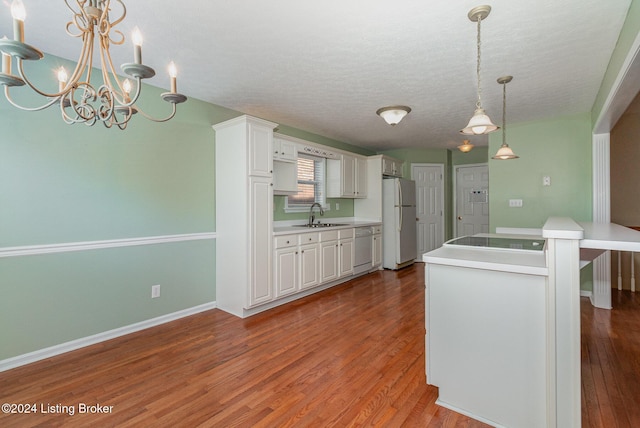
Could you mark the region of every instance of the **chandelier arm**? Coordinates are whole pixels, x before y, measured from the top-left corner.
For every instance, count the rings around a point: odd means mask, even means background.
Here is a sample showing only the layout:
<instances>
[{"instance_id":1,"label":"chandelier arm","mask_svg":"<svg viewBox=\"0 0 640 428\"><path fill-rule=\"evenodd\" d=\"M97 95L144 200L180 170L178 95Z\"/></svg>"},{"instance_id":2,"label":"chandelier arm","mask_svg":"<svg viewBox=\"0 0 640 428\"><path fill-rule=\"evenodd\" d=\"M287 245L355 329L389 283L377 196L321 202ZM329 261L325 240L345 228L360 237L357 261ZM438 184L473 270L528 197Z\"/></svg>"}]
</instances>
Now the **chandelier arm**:
<instances>
[{"instance_id":1,"label":"chandelier arm","mask_svg":"<svg viewBox=\"0 0 640 428\"><path fill-rule=\"evenodd\" d=\"M23 69L23 61L18 58L17 62L18 68L18 72L22 80L34 91L40 95L49 98L54 98L59 97L62 93L47 93L37 88L26 76ZM40 109L35 109L38 110Z\"/></svg>"},{"instance_id":2,"label":"chandelier arm","mask_svg":"<svg viewBox=\"0 0 640 428\"><path fill-rule=\"evenodd\" d=\"M42 106L36 107L25 107L18 104L14 101L10 95L9 90L10 86L5 86L5 97L10 104L17 108L21 110L33 112L34 111L40 111L45 109L51 106L57 102L61 97L56 97L50 100Z\"/></svg>"},{"instance_id":3,"label":"chandelier arm","mask_svg":"<svg viewBox=\"0 0 640 428\"><path fill-rule=\"evenodd\" d=\"M158 119L151 116L145 113L145 112L138 108L137 111L143 116L149 120L156 122L165 122L173 118L175 115L177 111L177 107L175 103L171 103L172 105L172 113L167 117L163 119Z\"/></svg>"},{"instance_id":4,"label":"chandelier arm","mask_svg":"<svg viewBox=\"0 0 640 428\"><path fill-rule=\"evenodd\" d=\"M117 1L120 5L122 8L122 15L117 19L111 22L111 27L114 27L124 20L126 16L126 7L123 2L122 0L117 0ZM106 16L107 11L109 10L110 0L106 0L104 9L103 16Z\"/></svg>"}]
</instances>

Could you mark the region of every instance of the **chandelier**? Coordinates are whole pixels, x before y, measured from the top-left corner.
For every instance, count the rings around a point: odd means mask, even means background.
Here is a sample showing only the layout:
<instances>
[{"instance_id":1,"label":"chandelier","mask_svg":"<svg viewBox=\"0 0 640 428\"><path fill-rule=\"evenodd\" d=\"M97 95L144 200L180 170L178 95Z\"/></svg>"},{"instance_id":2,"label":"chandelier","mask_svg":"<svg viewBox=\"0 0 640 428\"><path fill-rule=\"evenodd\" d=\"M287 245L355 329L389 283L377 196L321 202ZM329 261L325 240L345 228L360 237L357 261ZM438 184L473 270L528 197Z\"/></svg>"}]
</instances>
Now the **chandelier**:
<instances>
[{"instance_id":1,"label":"chandelier","mask_svg":"<svg viewBox=\"0 0 640 428\"><path fill-rule=\"evenodd\" d=\"M476 135L487 134L495 131L500 128L493 123L482 107L481 98L481 21L489 15L491 8L488 4L474 8L468 12L468 18L472 21L477 23L477 66L476 70L477 74L477 97L476 108L472 117L465 128L459 132L466 135Z\"/></svg>"},{"instance_id":2,"label":"chandelier","mask_svg":"<svg viewBox=\"0 0 640 428\"><path fill-rule=\"evenodd\" d=\"M161 98L172 105L172 111L166 118L157 119L146 114L136 105L142 89L142 80L156 75L154 69L142 63L142 38L137 27L131 37L134 45L134 62L121 65L121 69L130 79L117 76L109 51L110 45L123 45L125 38L121 31L113 29L126 17L126 8L122 0L86 0L64 1L72 13L72 18L66 25L67 35L82 39L82 47L76 67L70 74L62 67L57 70L58 86L57 91L49 92L38 89L24 74L23 61L38 60L44 57L42 52L24 42L24 24L26 13L22 0L14 0L11 6L14 36L12 40L5 38L0 39L0 50L2 54L2 69L0 75L0 84L4 86L5 97L14 106L25 111L38 111L59 104L63 120L68 124L83 123L89 126L101 121L108 129L115 125L124 130L132 116L138 113L150 120L157 122L167 121L175 116L178 104L186 101L187 97L177 92L177 71L174 62L169 63L170 92L161 93ZM36 107L25 107L18 104L11 98L10 88L26 85L48 100L43 105ZM94 44L96 38L99 48L100 70L93 68ZM18 75L12 74L12 58L16 61ZM115 19L112 4L117 4L120 14ZM101 75L92 82L93 72ZM94 86L94 81L100 81L100 86Z\"/></svg>"}]
</instances>

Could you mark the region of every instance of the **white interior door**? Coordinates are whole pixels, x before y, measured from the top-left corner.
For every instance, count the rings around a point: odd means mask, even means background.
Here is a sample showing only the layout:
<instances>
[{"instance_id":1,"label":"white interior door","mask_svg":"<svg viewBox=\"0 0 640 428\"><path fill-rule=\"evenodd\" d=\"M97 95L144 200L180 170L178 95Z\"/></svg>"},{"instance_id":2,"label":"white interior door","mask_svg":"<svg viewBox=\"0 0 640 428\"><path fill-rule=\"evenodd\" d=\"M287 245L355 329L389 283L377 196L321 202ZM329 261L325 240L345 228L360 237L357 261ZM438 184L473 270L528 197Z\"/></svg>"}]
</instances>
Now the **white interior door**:
<instances>
[{"instance_id":1,"label":"white interior door","mask_svg":"<svg viewBox=\"0 0 640 428\"><path fill-rule=\"evenodd\" d=\"M444 172L444 166L440 164L411 164L412 179L416 182L416 212L417 228L416 232L417 236L417 260L421 262L422 254L437 248L441 246L444 240L444 218L443 214L444 198L444 184L443 180Z\"/></svg>"},{"instance_id":2,"label":"white interior door","mask_svg":"<svg viewBox=\"0 0 640 428\"><path fill-rule=\"evenodd\" d=\"M456 167L456 204L455 233L456 237L489 232L489 202L488 194L489 190L488 169L488 164L479 164L475 165L463 165Z\"/></svg>"}]
</instances>

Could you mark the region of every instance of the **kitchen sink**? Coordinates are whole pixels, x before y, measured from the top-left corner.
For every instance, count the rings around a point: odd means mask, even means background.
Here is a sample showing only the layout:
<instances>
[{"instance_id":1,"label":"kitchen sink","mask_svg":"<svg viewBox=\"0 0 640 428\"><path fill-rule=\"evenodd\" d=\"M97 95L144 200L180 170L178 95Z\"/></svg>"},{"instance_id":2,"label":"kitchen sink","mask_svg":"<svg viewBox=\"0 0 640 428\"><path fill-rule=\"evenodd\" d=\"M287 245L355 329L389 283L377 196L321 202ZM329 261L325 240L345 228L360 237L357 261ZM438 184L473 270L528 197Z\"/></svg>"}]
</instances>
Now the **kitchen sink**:
<instances>
[{"instance_id":1,"label":"kitchen sink","mask_svg":"<svg viewBox=\"0 0 640 428\"><path fill-rule=\"evenodd\" d=\"M342 226L346 226L349 224L333 223L315 223L311 224L307 224L293 225L296 227L316 228L333 227Z\"/></svg>"}]
</instances>

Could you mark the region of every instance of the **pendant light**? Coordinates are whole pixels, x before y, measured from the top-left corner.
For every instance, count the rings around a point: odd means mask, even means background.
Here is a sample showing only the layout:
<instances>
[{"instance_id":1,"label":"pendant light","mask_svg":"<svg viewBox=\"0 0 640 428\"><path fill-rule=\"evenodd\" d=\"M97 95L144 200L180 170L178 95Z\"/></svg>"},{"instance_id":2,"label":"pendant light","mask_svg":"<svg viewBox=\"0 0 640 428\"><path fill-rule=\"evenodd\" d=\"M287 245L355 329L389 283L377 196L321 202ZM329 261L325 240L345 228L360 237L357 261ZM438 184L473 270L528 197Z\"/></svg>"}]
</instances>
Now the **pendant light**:
<instances>
[{"instance_id":1,"label":"pendant light","mask_svg":"<svg viewBox=\"0 0 640 428\"><path fill-rule=\"evenodd\" d=\"M515 155L513 151L506 142L506 84L512 80L513 76L505 76L497 79L498 83L503 85L503 106L502 129L502 144L495 156L492 157L492 159L501 160L507 160L519 158L519 156Z\"/></svg>"},{"instance_id":2,"label":"pendant light","mask_svg":"<svg viewBox=\"0 0 640 428\"><path fill-rule=\"evenodd\" d=\"M465 128L460 131L463 135L481 135L496 131L499 127L493 123L482 107L481 100L481 21L487 17L491 11L491 7L486 5L476 7L469 11L468 18L472 21L477 23L477 97L478 97L474 114Z\"/></svg>"},{"instance_id":3,"label":"pendant light","mask_svg":"<svg viewBox=\"0 0 640 428\"><path fill-rule=\"evenodd\" d=\"M475 146L469 142L471 141L467 140L463 140L463 144L456 147L461 151L461 152L466 153L470 152L473 148Z\"/></svg>"}]
</instances>

